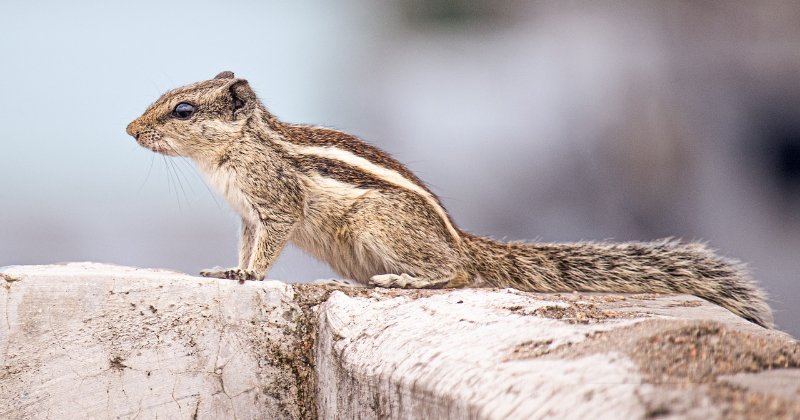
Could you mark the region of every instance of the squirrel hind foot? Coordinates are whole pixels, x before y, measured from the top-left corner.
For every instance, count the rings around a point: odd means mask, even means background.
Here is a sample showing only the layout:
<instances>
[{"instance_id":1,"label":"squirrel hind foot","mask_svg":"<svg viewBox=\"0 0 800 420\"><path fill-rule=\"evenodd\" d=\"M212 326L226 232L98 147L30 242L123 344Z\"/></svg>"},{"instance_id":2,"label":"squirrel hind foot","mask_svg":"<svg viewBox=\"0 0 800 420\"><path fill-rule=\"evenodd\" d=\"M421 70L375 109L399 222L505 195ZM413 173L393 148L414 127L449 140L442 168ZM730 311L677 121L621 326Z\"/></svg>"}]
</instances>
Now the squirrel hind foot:
<instances>
[{"instance_id":1,"label":"squirrel hind foot","mask_svg":"<svg viewBox=\"0 0 800 420\"><path fill-rule=\"evenodd\" d=\"M387 274L375 275L371 277L368 284L375 287L412 289L437 288L449 283L449 279L438 279L434 280L425 278L412 276L406 273L400 274Z\"/></svg>"},{"instance_id":2,"label":"squirrel hind foot","mask_svg":"<svg viewBox=\"0 0 800 420\"><path fill-rule=\"evenodd\" d=\"M312 282L312 283L316 285L331 286L343 286L348 287L359 288L366 287L362 284L348 279L341 279L331 278L329 279L318 279Z\"/></svg>"}]
</instances>

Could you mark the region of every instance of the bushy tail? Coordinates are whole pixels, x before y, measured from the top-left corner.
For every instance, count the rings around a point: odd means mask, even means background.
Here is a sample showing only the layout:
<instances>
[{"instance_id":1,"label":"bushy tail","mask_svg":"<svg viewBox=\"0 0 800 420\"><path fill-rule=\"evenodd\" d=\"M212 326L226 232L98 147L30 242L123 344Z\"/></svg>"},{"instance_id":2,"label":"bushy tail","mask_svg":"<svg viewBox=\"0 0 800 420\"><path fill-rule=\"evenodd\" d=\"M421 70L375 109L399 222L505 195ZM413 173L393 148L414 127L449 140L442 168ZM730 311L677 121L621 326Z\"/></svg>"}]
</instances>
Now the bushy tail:
<instances>
[{"instance_id":1,"label":"bushy tail","mask_svg":"<svg viewBox=\"0 0 800 420\"><path fill-rule=\"evenodd\" d=\"M739 262L720 257L703 244L665 240L656 242L532 244L520 243L505 243L466 234L465 239L476 265L473 269L488 283L497 287L513 287L521 290L541 292L563 292L572 291L626 293L683 293L695 295L717 304L750 321L768 328L773 327L773 318L764 293L758 288Z\"/></svg>"}]
</instances>

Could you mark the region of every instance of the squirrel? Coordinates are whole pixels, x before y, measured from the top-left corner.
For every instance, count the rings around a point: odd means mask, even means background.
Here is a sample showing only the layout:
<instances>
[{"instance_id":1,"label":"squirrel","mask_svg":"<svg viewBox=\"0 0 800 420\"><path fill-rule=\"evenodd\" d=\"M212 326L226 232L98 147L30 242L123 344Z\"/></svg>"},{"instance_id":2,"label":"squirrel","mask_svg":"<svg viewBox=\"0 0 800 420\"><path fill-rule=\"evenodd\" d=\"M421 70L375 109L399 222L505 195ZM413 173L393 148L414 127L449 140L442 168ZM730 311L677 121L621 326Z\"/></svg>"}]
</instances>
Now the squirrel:
<instances>
[{"instance_id":1,"label":"squirrel","mask_svg":"<svg viewBox=\"0 0 800 420\"><path fill-rule=\"evenodd\" d=\"M166 92L126 128L140 145L161 154L191 158L212 185L241 217L241 237L238 264L236 268L203 270L203 276L244 281L262 279L288 241L330 265L340 275L362 284L380 287L417 288L508 287L526 291L545 292L690 293L717 304L758 325L773 328L773 318L765 296L739 262L718 256L704 244L674 241L607 243L505 243L467 233L457 227L436 195L406 167L381 150L345 132L318 126L285 123L269 112L246 81L228 70L212 78Z\"/></svg>"}]
</instances>

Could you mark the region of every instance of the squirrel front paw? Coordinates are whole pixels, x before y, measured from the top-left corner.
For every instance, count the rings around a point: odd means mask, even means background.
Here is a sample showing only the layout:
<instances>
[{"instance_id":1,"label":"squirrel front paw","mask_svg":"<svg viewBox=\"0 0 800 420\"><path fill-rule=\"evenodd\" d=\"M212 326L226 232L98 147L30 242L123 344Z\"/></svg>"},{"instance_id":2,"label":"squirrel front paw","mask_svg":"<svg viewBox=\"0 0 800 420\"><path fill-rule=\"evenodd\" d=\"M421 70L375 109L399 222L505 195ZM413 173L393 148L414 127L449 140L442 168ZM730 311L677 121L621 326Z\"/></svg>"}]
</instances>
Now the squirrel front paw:
<instances>
[{"instance_id":1,"label":"squirrel front paw","mask_svg":"<svg viewBox=\"0 0 800 420\"><path fill-rule=\"evenodd\" d=\"M218 278L222 279L237 280L241 282L248 280L261 280L260 276L253 270L238 268L233 268L225 269L218 267L213 267L215 268L200 271L200 275L204 277Z\"/></svg>"}]
</instances>

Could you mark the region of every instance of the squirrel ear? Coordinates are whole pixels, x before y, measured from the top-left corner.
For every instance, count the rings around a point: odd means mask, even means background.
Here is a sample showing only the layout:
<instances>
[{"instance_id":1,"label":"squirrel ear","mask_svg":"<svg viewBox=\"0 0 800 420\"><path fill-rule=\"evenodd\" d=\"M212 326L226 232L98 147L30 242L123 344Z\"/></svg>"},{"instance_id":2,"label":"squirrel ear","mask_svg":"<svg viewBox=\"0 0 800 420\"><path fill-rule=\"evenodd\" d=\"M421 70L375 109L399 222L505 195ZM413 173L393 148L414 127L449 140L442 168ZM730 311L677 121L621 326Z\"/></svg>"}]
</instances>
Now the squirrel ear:
<instances>
[{"instance_id":1,"label":"squirrel ear","mask_svg":"<svg viewBox=\"0 0 800 420\"><path fill-rule=\"evenodd\" d=\"M246 80L240 79L230 85L229 90L231 97L231 105L234 112L244 107L247 103L256 99L256 96Z\"/></svg>"},{"instance_id":2,"label":"squirrel ear","mask_svg":"<svg viewBox=\"0 0 800 420\"><path fill-rule=\"evenodd\" d=\"M233 72L229 71L225 71L221 72L214 77L214 79L234 79L235 77Z\"/></svg>"}]
</instances>

